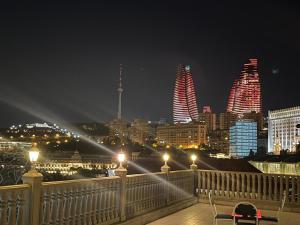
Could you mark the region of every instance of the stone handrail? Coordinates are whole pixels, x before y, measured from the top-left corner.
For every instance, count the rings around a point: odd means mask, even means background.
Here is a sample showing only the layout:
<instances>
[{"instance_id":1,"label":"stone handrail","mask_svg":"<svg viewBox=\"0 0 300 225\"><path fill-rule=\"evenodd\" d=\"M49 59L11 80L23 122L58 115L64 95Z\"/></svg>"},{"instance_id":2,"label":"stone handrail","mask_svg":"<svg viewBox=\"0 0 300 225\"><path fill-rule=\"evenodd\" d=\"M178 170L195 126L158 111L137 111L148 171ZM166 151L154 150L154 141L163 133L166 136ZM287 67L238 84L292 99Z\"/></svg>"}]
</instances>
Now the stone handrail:
<instances>
[{"instance_id":1,"label":"stone handrail","mask_svg":"<svg viewBox=\"0 0 300 225\"><path fill-rule=\"evenodd\" d=\"M300 205L300 177L296 176L272 174L253 173L241 172L219 171L205 170L198 170L198 193L200 197L207 196L210 190L216 199L228 199L262 201L276 202L280 201L284 191L287 195L286 202L288 204L296 204Z\"/></svg>"},{"instance_id":2,"label":"stone handrail","mask_svg":"<svg viewBox=\"0 0 300 225\"><path fill-rule=\"evenodd\" d=\"M120 177L111 177L109 178L105 178L87 179L56 182L48 182L42 183L41 210L41 225L66 224L111 224L119 221L119 204L120 182Z\"/></svg>"},{"instance_id":3,"label":"stone handrail","mask_svg":"<svg viewBox=\"0 0 300 225\"><path fill-rule=\"evenodd\" d=\"M26 225L28 224L27 217L28 213L29 203L28 199L29 199L30 186L27 184L21 184L23 185L18 185L6 186L0 187L0 224L3 225Z\"/></svg>"},{"instance_id":4,"label":"stone handrail","mask_svg":"<svg viewBox=\"0 0 300 225\"><path fill-rule=\"evenodd\" d=\"M113 177L52 182L42 182L42 177L36 172L25 174L23 179L26 184L0 187L0 225L103 225L107 225L131 219L138 216L153 212L155 210L173 206L194 200L195 195L198 191L199 199L206 199L210 190L215 197L213 198L228 201L245 201L279 202L283 193L287 192L287 204L291 206L300 206L300 177L283 175L239 172L203 170L187 170L133 175L126 175L126 170L122 169L123 175Z\"/></svg>"}]
</instances>

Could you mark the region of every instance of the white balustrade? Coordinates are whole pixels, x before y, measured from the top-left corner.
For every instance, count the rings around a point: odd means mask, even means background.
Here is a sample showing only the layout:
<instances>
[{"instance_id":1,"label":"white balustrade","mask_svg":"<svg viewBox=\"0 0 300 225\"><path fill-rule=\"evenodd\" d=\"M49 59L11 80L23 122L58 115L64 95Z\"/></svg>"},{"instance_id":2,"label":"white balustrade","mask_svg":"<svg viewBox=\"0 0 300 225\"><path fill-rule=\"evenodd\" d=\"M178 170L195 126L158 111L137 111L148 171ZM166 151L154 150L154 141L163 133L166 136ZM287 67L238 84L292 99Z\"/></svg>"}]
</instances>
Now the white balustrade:
<instances>
[{"instance_id":1,"label":"white balustrade","mask_svg":"<svg viewBox=\"0 0 300 225\"><path fill-rule=\"evenodd\" d=\"M120 178L116 177L109 178L100 178L53 182L46 182L42 183L42 196L41 201L42 225L59 225L63 224L74 225L111 224L119 221L119 208Z\"/></svg>"},{"instance_id":2,"label":"white balustrade","mask_svg":"<svg viewBox=\"0 0 300 225\"><path fill-rule=\"evenodd\" d=\"M287 193L287 204L296 204L300 205L300 177L296 176L272 174L250 173L242 172L220 171L202 170L198 170L198 183L199 197L207 197L210 190L216 198L225 199L247 200L262 201L280 201L284 191Z\"/></svg>"},{"instance_id":3,"label":"white balustrade","mask_svg":"<svg viewBox=\"0 0 300 225\"><path fill-rule=\"evenodd\" d=\"M0 224L3 225L26 225L29 223L28 218L29 203L28 198L30 190L30 186L26 184L25 184L20 185L4 186L0 187Z\"/></svg>"}]
</instances>

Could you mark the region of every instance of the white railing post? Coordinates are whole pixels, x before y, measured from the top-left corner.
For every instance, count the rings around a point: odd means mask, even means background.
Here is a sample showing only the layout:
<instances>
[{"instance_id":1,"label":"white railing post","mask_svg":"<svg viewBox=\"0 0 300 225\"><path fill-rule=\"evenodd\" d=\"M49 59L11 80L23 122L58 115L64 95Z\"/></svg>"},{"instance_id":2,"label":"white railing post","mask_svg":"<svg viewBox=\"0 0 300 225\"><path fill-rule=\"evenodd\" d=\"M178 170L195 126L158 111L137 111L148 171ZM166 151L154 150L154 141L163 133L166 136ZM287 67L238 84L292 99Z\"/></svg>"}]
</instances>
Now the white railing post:
<instances>
[{"instance_id":1,"label":"white railing post","mask_svg":"<svg viewBox=\"0 0 300 225\"><path fill-rule=\"evenodd\" d=\"M34 170L32 170L23 175L22 178L24 184L29 184L31 187L29 202L29 225L40 225L40 223L41 217L40 219L41 211L41 185L43 177L43 175Z\"/></svg>"},{"instance_id":2,"label":"white railing post","mask_svg":"<svg viewBox=\"0 0 300 225\"><path fill-rule=\"evenodd\" d=\"M119 208L120 221L125 221L126 219L126 213L125 209L126 205L126 183L127 169L123 168L117 168L115 171L115 175L120 177L121 178L120 189L120 201L119 205L120 209Z\"/></svg>"},{"instance_id":3,"label":"white railing post","mask_svg":"<svg viewBox=\"0 0 300 225\"><path fill-rule=\"evenodd\" d=\"M166 162L165 165L164 164L161 168L161 172L166 173L165 179L166 181L164 185L165 189L164 187L165 197L165 205L168 205L169 203L170 195L169 180L170 168L167 164Z\"/></svg>"}]
</instances>

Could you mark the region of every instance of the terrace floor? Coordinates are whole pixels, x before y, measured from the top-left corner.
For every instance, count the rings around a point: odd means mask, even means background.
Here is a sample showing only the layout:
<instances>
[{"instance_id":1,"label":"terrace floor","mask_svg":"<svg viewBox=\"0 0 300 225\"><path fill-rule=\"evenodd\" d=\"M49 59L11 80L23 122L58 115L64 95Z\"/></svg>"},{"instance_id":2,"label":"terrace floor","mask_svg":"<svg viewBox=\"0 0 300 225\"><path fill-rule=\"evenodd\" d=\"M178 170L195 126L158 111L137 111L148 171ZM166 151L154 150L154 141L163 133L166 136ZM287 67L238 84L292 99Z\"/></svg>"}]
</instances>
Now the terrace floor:
<instances>
[{"instance_id":1,"label":"terrace floor","mask_svg":"<svg viewBox=\"0 0 300 225\"><path fill-rule=\"evenodd\" d=\"M187 208L175 213L160 219L148 224L149 225L213 225L213 220L212 211L210 206L211 205L207 204L200 203L193 206ZM281 220L280 225L300 225L300 213L282 212L281 216ZM218 212L222 213L222 212L231 214L233 207L228 206L224 206L218 205L217 208ZM262 210L262 215L272 216L276 215L276 211ZM228 221L218 221L218 225L232 225L232 222ZM274 223L260 221L260 225L276 224Z\"/></svg>"}]
</instances>

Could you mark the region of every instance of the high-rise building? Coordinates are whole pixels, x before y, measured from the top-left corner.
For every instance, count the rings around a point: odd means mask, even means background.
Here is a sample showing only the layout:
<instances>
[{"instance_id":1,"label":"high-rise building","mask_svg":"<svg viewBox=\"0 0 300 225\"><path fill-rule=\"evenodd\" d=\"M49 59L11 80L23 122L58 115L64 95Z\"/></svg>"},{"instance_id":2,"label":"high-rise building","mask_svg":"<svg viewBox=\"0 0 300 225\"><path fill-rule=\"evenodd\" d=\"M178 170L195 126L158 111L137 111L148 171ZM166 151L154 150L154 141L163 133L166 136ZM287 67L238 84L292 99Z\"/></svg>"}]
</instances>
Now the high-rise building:
<instances>
[{"instance_id":1,"label":"high-rise building","mask_svg":"<svg viewBox=\"0 0 300 225\"><path fill-rule=\"evenodd\" d=\"M282 149L286 150L287 149L291 152L296 152L296 147L300 142L300 105L298 107L269 111L268 116L269 117L268 122L268 152L272 152L275 154L279 154Z\"/></svg>"},{"instance_id":2,"label":"high-rise building","mask_svg":"<svg viewBox=\"0 0 300 225\"><path fill-rule=\"evenodd\" d=\"M243 119L251 119L256 122L257 122L257 127L258 131L259 131L263 130L264 126L264 121L263 114L260 112L256 113L258 112L253 111L252 112L246 113L243 114Z\"/></svg>"},{"instance_id":3,"label":"high-rise building","mask_svg":"<svg viewBox=\"0 0 300 225\"><path fill-rule=\"evenodd\" d=\"M188 65L179 64L177 67L177 71L176 78L174 93L173 102L173 117L174 123L188 123L192 121L198 121L198 111L195 91L194 84L191 72L190 66Z\"/></svg>"},{"instance_id":4,"label":"high-rise building","mask_svg":"<svg viewBox=\"0 0 300 225\"><path fill-rule=\"evenodd\" d=\"M227 112L231 112L238 115L241 119L244 113L248 113L253 111L258 113L261 112L262 108L261 88L257 66L257 59L250 59L250 62L243 65L243 68L240 77L234 81L234 83L230 91L227 108Z\"/></svg>"},{"instance_id":5,"label":"high-rise building","mask_svg":"<svg viewBox=\"0 0 300 225\"><path fill-rule=\"evenodd\" d=\"M203 112L199 112L199 118L198 120L202 122L205 122L207 129L207 131L208 133L213 131L216 130L216 114L212 112L211 107L209 106L204 106L203 108Z\"/></svg>"},{"instance_id":6,"label":"high-rise building","mask_svg":"<svg viewBox=\"0 0 300 225\"><path fill-rule=\"evenodd\" d=\"M229 151L229 155L233 157L239 157L237 158L248 156L251 150L255 153L257 150L257 123L252 120L243 119L243 120L236 121L234 125L230 128L230 134L229 138L230 144Z\"/></svg>"},{"instance_id":7,"label":"high-rise building","mask_svg":"<svg viewBox=\"0 0 300 225\"><path fill-rule=\"evenodd\" d=\"M206 137L206 125L202 123L196 122L197 123L179 124L179 123L172 125L158 126L157 129L157 139L160 144L165 144L173 146L180 148L198 148L199 145L208 143L207 142Z\"/></svg>"},{"instance_id":8,"label":"high-rise building","mask_svg":"<svg viewBox=\"0 0 300 225\"><path fill-rule=\"evenodd\" d=\"M235 123L237 119L237 115L230 112L223 112L225 113L220 113L219 118L219 129L222 130L228 130L229 132L229 128Z\"/></svg>"}]
</instances>

